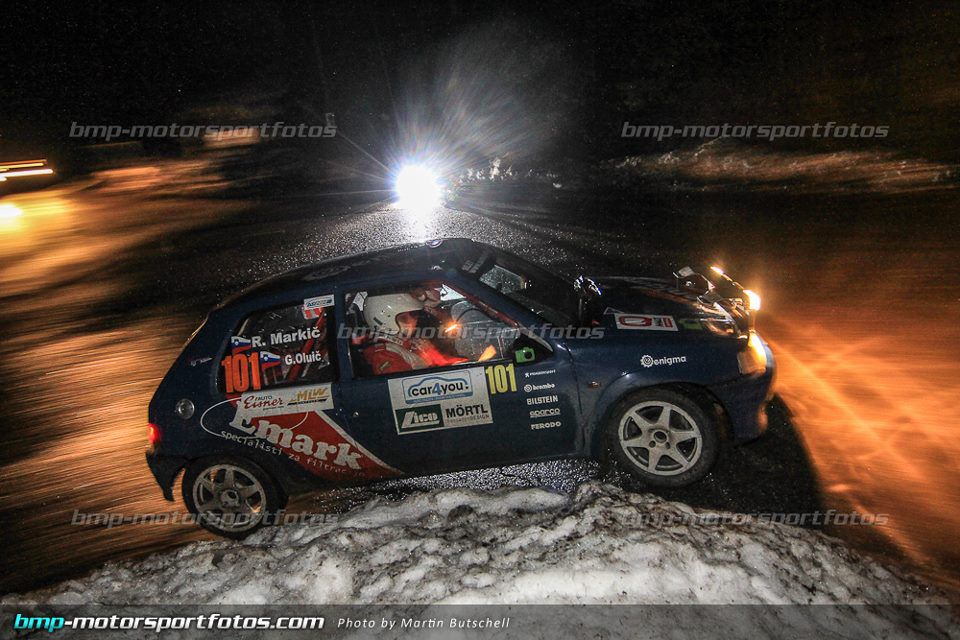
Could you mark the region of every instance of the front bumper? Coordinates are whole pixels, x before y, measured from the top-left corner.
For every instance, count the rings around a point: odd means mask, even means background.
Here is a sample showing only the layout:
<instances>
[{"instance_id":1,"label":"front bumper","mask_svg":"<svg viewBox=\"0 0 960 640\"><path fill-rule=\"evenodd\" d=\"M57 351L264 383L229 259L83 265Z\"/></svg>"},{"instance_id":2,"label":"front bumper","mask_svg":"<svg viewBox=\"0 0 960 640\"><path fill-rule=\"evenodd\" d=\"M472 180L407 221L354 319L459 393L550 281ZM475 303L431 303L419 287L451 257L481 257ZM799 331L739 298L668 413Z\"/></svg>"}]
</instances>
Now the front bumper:
<instances>
[{"instance_id":1,"label":"front bumper","mask_svg":"<svg viewBox=\"0 0 960 640\"><path fill-rule=\"evenodd\" d=\"M186 465L188 459L177 456L171 456L160 454L153 450L146 451L146 460L148 465L163 493L164 498L169 501L173 501L173 485L176 478L181 469Z\"/></svg>"},{"instance_id":2,"label":"front bumper","mask_svg":"<svg viewBox=\"0 0 960 640\"><path fill-rule=\"evenodd\" d=\"M730 422L733 437L736 442L743 442L755 439L761 436L767 427L766 407L773 394L773 382L775 377L776 363L768 345L764 343L767 365L763 373L750 376L743 376L729 382L709 387L724 409Z\"/></svg>"}]
</instances>

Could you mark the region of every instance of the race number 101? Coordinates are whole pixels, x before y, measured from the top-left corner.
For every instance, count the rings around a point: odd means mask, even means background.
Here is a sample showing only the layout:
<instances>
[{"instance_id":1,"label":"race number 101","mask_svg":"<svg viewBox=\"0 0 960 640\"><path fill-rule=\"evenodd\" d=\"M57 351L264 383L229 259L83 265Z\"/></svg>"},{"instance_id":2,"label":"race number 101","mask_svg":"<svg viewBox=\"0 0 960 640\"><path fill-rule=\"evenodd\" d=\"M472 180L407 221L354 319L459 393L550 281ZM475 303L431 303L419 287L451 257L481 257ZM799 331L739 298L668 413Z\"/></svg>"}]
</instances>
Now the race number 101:
<instances>
[{"instance_id":1,"label":"race number 101","mask_svg":"<svg viewBox=\"0 0 960 640\"><path fill-rule=\"evenodd\" d=\"M221 362L225 376L225 389L227 393L243 393L250 389L261 390L260 360L258 351L248 354L236 354L225 357Z\"/></svg>"},{"instance_id":2,"label":"race number 101","mask_svg":"<svg viewBox=\"0 0 960 640\"><path fill-rule=\"evenodd\" d=\"M485 367L489 391L491 395L496 393L517 392L515 373L515 365L512 363L507 365L496 365Z\"/></svg>"}]
</instances>

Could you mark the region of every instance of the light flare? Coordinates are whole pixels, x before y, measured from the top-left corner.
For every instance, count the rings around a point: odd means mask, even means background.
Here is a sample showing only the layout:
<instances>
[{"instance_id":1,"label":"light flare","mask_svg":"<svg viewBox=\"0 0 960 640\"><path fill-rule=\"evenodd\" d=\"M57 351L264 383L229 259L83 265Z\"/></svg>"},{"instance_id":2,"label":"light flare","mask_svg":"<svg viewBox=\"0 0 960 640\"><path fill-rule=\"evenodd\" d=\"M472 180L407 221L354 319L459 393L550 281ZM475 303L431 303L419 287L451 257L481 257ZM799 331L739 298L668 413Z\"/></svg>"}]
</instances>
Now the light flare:
<instances>
[{"instance_id":1,"label":"light flare","mask_svg":"<svg viewBox=\"0 0 960 640\"><path fill-rule=\"evenodd\" d=\"M423 212L430 211L441 203L441 188L436 175L429 169L422 165L407 165L401 169L396 179L395 190L398 200L398 205L402 208L417 212Z\"/></svg>"}]
</instances>

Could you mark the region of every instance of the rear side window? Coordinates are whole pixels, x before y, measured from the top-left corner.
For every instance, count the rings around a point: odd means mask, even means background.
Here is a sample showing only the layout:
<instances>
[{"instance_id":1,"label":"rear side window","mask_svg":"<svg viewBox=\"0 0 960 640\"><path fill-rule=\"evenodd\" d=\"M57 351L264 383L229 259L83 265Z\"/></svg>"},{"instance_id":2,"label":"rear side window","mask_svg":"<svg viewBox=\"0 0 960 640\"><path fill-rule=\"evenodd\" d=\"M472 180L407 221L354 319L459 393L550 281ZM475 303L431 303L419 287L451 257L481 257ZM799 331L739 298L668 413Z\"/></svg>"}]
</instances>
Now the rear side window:
<instances>
[{"instance_id":1,"label":"rear side window","mask_svg":"<svg viewBox=\"0 0 960 640\"><path fill-rule=\"evenodd\" d=\"M303 303L255 312L243 320L230 339L230 343L220 366L219 389L229 394L290 385L332 382L337 379L337 364L335 353L334 309L332 295L306 299Z\"/></svg>"}]
</instances>

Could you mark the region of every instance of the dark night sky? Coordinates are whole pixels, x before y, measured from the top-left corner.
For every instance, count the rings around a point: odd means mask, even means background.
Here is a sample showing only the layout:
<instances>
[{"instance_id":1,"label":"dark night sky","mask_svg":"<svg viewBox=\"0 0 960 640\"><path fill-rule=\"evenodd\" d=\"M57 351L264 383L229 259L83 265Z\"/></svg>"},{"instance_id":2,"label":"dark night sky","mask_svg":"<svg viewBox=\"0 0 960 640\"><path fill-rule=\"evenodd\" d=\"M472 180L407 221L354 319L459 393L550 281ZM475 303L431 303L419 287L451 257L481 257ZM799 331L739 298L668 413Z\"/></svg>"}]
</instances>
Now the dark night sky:
<instances>
[{"instance_id":1,"label":"dark night sky","mask_svg":"<svg viewBox=\"0 0 960 640\"><path fill-rule=\"evenodd\" d=\"M167 122L197 107L242 105L254 95L267 95L282 113L294 103L337 112L338 122L365 140L397 131L412 121L430 121L451 110L450 91L458 91L456 108L483 114L513 102L521 120L549 130L553 145L615 154L616 142L601 134L619 121L670 122L777 122L854 121L891 124L890 144L948 157L957 155L955 115L960 102L960 22L955 4L787 3L748 1L684 5L673 2L552 3L447 2L210 3L3 3L0 131L5 137L60 136L72 122Z\"/></svg>"}]
</instances>

